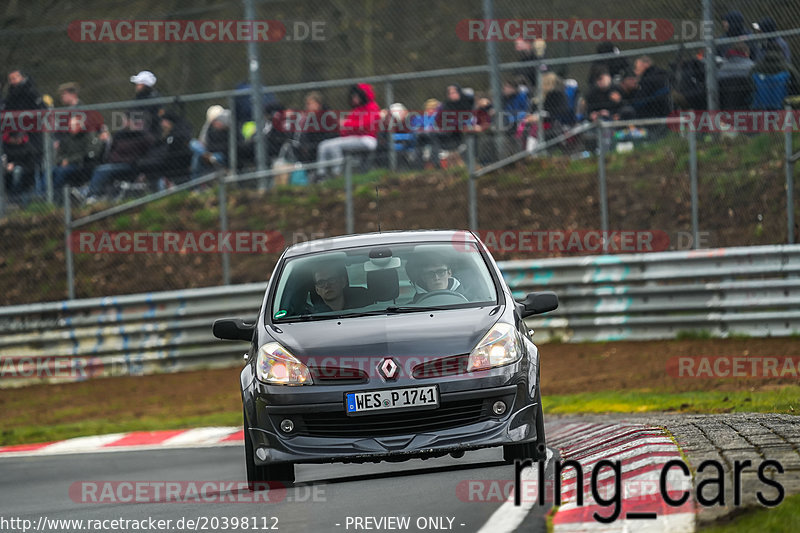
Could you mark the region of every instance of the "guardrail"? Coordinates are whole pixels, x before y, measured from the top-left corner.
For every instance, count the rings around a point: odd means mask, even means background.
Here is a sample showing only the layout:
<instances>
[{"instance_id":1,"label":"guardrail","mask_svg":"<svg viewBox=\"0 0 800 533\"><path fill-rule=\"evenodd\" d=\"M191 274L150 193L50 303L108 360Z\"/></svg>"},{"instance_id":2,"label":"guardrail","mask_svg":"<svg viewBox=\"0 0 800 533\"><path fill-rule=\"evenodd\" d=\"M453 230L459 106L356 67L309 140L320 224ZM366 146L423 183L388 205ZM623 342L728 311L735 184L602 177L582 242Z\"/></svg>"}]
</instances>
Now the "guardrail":
<instances>
[{"instance_id":1,"label":"guardrail","mask_svg":"<svg viewBox=\"0 0 800 533\"><path fill-rule=\"evenodd\" d=\"M560 305L558 310L527 322L536 332L538 341L558 339L574 342L595 341L671 339L683 336L708 336L717 337L740 336L784 336L800 334L800 245L779 245L625 255L599 256L506 262L501 264L504 275L515 296L546 287L559 295Z\"/></svg>"},{"instance_id":2,"label":"guardrail","mask_svg":"<svg viewBox=\"0 0 800 533\"><path fill-rule=\"evenodd\" d=\"M502 262L499 266L516 297L535 290L553 290L560 296L560 309L544 317L528 319L537 341L562 340L571 342L625 340L670 339L686 335L725 337L730 336L786 336L800 333L800 245L783 245L626 255L597 256ZM14 387L32 381L25 376L9 377L7 362L65 359L76 361L77 372L67 379L79 380L97 376L136 375L240 365L243 345L218 341L211 336L211 321L220 316L254 317L262 301L265 282L240 285L6 307L0 309L0 387Z\"/></svg>"}]
</instances>

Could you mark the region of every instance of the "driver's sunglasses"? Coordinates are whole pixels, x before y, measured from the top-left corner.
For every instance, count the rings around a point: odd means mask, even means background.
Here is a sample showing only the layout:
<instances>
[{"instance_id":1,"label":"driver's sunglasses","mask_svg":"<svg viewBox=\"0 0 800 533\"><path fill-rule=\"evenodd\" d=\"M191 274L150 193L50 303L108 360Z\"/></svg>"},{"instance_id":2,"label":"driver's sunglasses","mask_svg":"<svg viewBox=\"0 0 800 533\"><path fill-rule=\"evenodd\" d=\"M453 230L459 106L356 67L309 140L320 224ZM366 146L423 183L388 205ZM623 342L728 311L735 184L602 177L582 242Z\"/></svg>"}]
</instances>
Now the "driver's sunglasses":
<instances>
[{"instance_id":1,"label":"driver's sunglasses","mask_svg":"<svg viewBox=\"0 0 800 533\"><path fill-rule=\"evenodd\" d=\"M448 267L441 268L432 270L427 270L422 272L423 277L427 279L435 279L445 277L449 274L450 270Z\"/></svg>"}]
</instances>

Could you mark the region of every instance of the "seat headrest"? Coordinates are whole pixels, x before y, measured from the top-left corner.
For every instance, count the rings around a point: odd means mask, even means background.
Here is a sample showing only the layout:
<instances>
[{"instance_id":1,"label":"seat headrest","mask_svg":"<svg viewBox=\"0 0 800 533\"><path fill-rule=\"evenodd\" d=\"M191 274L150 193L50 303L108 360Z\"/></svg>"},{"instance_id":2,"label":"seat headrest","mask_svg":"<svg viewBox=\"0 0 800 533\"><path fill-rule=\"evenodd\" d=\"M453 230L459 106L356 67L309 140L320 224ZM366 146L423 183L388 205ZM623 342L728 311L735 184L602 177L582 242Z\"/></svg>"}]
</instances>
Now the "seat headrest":
<instances>
[{"instance_id":1,"label":"seat headrest","mask_svg":"<svg viewBox=\"0 0 800 533\"><path fill-rule=\"evenodd\" d=\"M372 298L376 301L384 301L395 300L399 295L399 278L397 269L386 269L367 271L367 286Z\"/></svg>"}]
</instances>

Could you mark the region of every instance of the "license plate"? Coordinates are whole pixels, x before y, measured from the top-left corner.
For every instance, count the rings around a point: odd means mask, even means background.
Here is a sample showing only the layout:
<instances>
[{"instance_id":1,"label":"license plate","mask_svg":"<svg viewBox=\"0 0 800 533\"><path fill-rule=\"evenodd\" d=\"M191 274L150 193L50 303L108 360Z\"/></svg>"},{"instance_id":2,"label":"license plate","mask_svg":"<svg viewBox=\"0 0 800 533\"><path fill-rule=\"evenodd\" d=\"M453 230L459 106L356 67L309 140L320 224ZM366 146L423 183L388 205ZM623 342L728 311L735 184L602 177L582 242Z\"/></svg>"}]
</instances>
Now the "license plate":
<instances>
[{"instance_id":1,"label":"license plate","mask_svg":"<svg viewBox=\"0 0 800 533\"><path fill-rule=\"evenodd\" d=\"M346 411L350 414L406 408L433 408L438 407L439 403L438 391L436 386L396 389L389 389L377 391L369 391L346 394Z\"/></svg>"}]
</instances>

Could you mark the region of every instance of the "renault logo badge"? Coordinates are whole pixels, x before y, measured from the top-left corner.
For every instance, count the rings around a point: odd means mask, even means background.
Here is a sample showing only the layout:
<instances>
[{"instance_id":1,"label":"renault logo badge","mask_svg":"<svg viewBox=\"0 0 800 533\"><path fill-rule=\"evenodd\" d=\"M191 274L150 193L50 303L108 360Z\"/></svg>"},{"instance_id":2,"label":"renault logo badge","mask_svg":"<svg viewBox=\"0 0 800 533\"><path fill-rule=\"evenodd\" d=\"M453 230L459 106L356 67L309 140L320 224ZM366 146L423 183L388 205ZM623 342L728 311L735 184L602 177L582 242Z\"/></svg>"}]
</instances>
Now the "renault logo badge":
<instances>
[{"instance_id":1,"label":"renault logo badge","mask_svg":"<svg viewBox=\"0 0 800 533\"><path fill-rule=\"evenodd\" d=\"M378 370L381 376L386 380L393 380L397 379L399 367L393 358L385 358L378 366Z\"/></svg>"}]
</instances>

